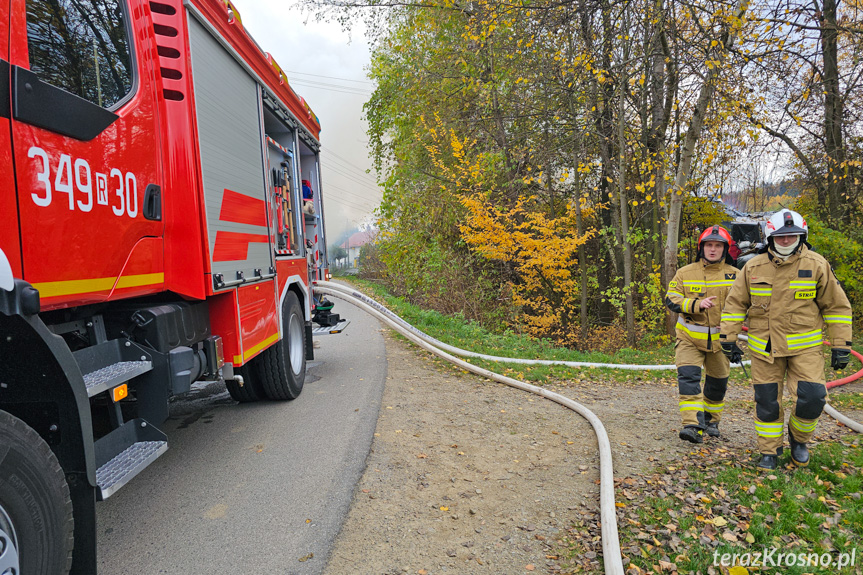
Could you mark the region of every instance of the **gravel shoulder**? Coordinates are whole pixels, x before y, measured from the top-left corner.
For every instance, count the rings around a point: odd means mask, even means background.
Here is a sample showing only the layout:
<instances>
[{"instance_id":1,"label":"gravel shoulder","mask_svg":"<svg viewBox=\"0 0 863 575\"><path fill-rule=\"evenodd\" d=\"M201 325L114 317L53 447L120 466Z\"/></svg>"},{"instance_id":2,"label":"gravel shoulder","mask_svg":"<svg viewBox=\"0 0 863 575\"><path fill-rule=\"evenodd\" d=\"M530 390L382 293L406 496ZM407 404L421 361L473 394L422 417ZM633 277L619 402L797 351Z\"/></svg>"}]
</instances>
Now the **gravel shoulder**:
<instances>
[{"instance_id":1,"label":"gravel shoulder","mask_svg":"<svg viewBox=\"0 0 863 575\"><path fill-rule=\"evenodd\" d=\"M366 470L356 487L351 508L329 558L324 574L470 574L565 573L575 558L567 557L559 539L598 510L599 476L596 437L590 425L576 413L543 398L468 374L411 345L385 328L388 369L386 390ZM677 382L644 374L627 383L614 383L588 377L549 388L589 407L603 421L612 445L616 480L636 475L695 451L693 445L678 440ZM755 444L750 386L732 381L727 397L721 438L707 440L702 448L731 450L748 459ZM826 439L844 431L825 415L817 431ZM861 391L863 384L851 384L846 391Z\"/></svg>"}]
</instances>

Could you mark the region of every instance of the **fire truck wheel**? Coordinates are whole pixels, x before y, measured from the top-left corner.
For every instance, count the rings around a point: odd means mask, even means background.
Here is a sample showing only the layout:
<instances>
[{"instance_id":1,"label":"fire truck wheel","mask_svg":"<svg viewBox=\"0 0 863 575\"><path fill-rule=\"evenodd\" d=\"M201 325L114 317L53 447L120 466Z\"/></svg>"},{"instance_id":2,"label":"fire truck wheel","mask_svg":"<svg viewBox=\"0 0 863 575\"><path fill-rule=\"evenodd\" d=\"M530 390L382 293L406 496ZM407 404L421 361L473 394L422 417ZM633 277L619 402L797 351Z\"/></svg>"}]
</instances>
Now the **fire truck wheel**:
<instances>
[{"instance_id":1,"label":"fire truck wheel","mask_svg":"<svg viewBox=\"0 0 863 575\"><path fill-rule=\"evenodd\" d=\"M288 292L283 303L282 315L284 334L280 341L263 352L256 360L262 386L267 397L274 400L292 400L299 396L304 384L306 366L304 316L298 298L294 292Z\"/></svg>"},{"instance_id":2,"label":"fire truck wheel","mask_svg":"<svg viewBox=\"0 0 863 575\"><path fill-rule=\"evenodd\" d=\"M244 379L242 387L237 380L230 380L226 381L226 387L231 397L237 402L244 403L258 401L264 397L263 390L258 380L257 373L251 367L251 363L246 365L234 368L234 371Z\"/></svg>"},{"instance_id":3,"label":"fire truck wheel","mask_svg":"<svg viewBox=\"0 0 863 575\"><path fill-rule=\"evenodd\" d=\"M65 475L57 459L46 442L32 429L19 419L0 410L0 573L38 575L67 574L71 566L73 545L73 508Z\"/></svg>"}]
</instances>

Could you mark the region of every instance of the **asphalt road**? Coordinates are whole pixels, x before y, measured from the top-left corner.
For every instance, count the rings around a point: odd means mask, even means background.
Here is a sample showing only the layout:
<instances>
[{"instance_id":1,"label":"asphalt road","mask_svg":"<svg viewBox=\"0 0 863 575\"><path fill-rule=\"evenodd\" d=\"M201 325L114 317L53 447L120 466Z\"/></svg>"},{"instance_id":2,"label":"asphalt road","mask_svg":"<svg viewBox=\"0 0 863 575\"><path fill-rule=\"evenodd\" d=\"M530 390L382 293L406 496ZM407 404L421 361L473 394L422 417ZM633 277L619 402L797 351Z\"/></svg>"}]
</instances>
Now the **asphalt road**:
<instances>
[{"instance_id":1,"label":"asphalt road","mask_svg":"<svg viewBox=\"0 0 863 575\"><path fill-rule=\"evenodd\" d=\"M172 404L171 419L162 426L169 439L169 451L108 500L98 505L99 575L153 574L192 575L215 573L276 575L320 573L348 510L355 485L363 471L376 424L387 371L385 349L378 322L345 302L338 301L336 311L353 321L344 333L316 338L322 343L309 367L303 393L296 401L236 404L221 385L198 386L191 395Z\"/></svg>"}]
</instances>

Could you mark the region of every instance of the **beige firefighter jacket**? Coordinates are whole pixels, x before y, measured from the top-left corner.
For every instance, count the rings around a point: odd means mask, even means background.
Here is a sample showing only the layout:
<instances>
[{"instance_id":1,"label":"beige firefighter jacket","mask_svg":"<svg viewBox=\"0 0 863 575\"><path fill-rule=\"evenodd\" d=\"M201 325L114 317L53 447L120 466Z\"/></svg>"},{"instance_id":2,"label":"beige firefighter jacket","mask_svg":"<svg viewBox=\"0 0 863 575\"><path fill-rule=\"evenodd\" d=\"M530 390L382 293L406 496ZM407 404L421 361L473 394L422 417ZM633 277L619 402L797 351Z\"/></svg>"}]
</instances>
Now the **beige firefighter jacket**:
<instances>
[{"instance_id":1,"label":"beige firefighter jacket","mask_svg":"<svg viewBox=\"0 0 863 575\"><path fill-rule=\"evenodd\" d=\"M825 258L802 245L798 252L784 260L769 253L761 254L748 261L736 279L722 311L721 336L723 341L736 341L747 315L749 320L748 346L751 352L772 363L774 357L792 356L813 347L820 346L823 340L822 327L826 323L830 342L834 348L847 349L851 347L852 331L852 313L849 300Z\"/></svg>"},{"instance_id":2,"label":"beige firefighter jacket","mask_svg":"<svg viewBox=\"0 0 863 575\"><path fill-rule=\"evenodd\" d=\"M719 328L722 307L739 270L723 261L716 263L709 263L704 260L700 260L678 270L668 287L665 303L670 310L679 314L676 326L677 339L691 341L699 350L715 352L722 351L719 342ZM700 310L700 300L716 295L713 307L705 310Z\"/></svg>"}]
</instances>

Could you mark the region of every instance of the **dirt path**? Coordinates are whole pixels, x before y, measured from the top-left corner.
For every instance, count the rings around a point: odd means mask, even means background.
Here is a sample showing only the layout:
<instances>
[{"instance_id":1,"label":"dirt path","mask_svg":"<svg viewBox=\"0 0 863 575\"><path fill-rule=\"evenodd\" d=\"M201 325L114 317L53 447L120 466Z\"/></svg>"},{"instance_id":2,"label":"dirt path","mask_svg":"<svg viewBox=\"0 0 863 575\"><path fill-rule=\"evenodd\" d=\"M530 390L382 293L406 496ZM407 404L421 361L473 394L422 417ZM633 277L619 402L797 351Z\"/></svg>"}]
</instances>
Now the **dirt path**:
<instances>
[{"instance_id":1,"label":"dirt path","mask_svg":"<svg viewBox=\"0 0 863 575\"><path fill-rule=\"evenodd\" d=\"M501 574L566 572L573 559L562 555L559 540L573 525L595 516L598 505L598 460L594 431L581 416L545 399L459 371L387 332L388 380L372 450L346 520L324 574ZM605 424L612 444L616 478L625 478L693 451L692 445L678 440L677 383L644 374L625 384L584 379L551 389L590 407ZM706 443L706 448L735 450L746 458L755 444L750 387L741 383L730 387L726 400L726 417L721 426L723 437ZM818 428L829 433L837 427L827 416Z\"/></svg>"}]
</instances>

